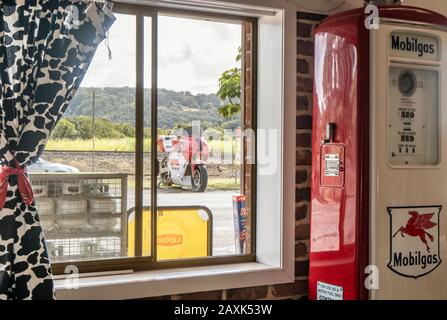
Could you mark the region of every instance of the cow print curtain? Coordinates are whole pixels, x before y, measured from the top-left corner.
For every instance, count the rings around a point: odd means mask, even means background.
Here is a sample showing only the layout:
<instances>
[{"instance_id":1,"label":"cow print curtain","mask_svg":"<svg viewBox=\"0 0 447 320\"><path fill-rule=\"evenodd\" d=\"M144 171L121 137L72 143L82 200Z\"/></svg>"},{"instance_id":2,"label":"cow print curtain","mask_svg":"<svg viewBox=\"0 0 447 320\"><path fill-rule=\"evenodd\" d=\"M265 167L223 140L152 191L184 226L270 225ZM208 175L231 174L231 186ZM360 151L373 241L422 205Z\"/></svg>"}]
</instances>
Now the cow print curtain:
<instances>
[{"instance_id":1,"label":"cow print curtain","mask_svg":"<svg viewBox=\"0 0 447 320\"><path fill-rule=\"evenodd\" d=\"M0 7L0 158L0 299L54 299L54 291L50 265L41 227L26 172L26 166L36 161L43 151L52 130L60 119L78 89L99 44L104 38L114 19L110 3L101 4L89 1L21 0L11 1L1 0Z\"/></svg>"}]
</instances>

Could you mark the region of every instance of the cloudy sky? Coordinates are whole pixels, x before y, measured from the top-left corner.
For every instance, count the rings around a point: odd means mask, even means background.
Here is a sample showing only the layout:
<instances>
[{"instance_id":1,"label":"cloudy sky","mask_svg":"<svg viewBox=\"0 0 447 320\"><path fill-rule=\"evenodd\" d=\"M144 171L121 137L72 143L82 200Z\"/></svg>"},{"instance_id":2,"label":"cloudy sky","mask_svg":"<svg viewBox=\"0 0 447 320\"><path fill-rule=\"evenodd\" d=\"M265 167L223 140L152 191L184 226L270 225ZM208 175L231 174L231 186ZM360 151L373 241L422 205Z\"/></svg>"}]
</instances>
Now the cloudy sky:
<instances>
[{"instance_id":1,"label":"cloudy sky","mask_svg":"<svg viewBox=\"0 0 447 320\"><path fill-rule=\"evenodd\" d=\"M235 60L238 48L241 44L241 28L240 24L234 24L160 16L159 21L159 87L179 91L190 91L194 93L215 93L218 89L218 80L222 72L236 66L241 66ZM110 30L109 45L112 52L112 60L108 59L107 47L104 41L100 46L90 68L81 86L112 87L135 86L135 18L131 16L117 15L117 20ZM150 55L150 22L148 17L145 26L146 38L145 44L146 50ZM150 57L145 61L145 87L150 87Z\"/></svg>"}]
</instances>

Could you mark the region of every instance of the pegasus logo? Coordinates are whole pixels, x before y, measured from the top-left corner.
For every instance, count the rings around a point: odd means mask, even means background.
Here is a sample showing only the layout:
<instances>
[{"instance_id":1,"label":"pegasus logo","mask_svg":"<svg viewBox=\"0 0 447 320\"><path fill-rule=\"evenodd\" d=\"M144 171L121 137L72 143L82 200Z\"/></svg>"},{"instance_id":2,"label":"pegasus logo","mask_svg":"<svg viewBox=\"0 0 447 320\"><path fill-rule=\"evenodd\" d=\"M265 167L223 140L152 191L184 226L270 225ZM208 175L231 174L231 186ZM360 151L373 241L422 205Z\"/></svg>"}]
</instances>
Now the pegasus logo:
<instances>
[{"instance_id":1,"label":"pegasus logo","mask_svg":"<svg viewBox=\"0 0 447 320\"><path fill-rule=\"evenodd\" d=\"M402 226L393 236L393 239L399 232L403 238L405 234L412 237L419 237L420 239L425 245L428 253L430 253L430 248L427 241L426 236L428 237L431 242L433 242L434 238L432 235L425 231L434 227L438 224L430 221L434 215L434 213L420 214L416 211L411 211L407 214L411 215L405 227Z\"/></svg>"}]
</instances>

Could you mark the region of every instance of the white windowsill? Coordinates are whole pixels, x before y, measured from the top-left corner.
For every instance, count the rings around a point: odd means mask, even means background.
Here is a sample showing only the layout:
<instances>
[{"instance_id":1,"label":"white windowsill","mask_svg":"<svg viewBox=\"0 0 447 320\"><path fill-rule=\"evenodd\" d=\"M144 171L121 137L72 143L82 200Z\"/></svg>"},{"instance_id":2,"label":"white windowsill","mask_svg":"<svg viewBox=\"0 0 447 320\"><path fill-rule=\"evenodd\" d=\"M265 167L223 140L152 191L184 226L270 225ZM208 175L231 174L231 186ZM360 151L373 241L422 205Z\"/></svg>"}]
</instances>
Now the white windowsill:
<instances>
[{"instance_id":1,"label":"white windowsill","mask_svg":"<svg viewBox=\"0 0 447 320\"><path fill-rule=\"evenodd\" d=\"M295 281L284 270L259 263L247 263L213 266L163 270L144 271L120 275L102 276L79 279L79 289L65 289L65 280L55 280L57 300L111 300L134 299L194 292L208 291L285 283Z\"/></svg>"}]
</instances>

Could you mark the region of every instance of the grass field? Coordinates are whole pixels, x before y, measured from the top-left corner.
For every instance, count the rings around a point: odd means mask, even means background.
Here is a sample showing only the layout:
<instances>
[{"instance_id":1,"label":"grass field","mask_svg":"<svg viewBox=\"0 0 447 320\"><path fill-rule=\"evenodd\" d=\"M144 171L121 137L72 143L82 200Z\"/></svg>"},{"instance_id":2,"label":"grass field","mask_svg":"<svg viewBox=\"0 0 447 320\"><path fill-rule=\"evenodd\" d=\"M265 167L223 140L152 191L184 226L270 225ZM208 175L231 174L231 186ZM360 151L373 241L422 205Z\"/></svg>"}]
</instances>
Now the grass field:
<instances>
[{"instance_id":1,"label":"grass field","mask_svg":"<svg viewBox=\"0 0 447 320\"><path fill-rule=\"evenodd\" d=\"M240 188L240 182L238 178L237 183L234 178L210 178L207 186L206 191L210 191L235 190L239 190ZM184 188L176 185L168 186L161 185L160 188L163 189L180 189L189 190L188 188ZM150 190L150 186L145 189Z\"/></svg>"},{"instance_id":2,"label":"grass field","mask_svg":"<svg viewBox=\"0 0 447 320\"><path fill-rule=\"evenodd\" d=\"M121 139L101 139L79 140L81 139L75 140L66 139L58 140L50 140L47 145L46 150L53 151L101 151L124 152L135 152L135 138L123 138ZM213 154L238 154L240 147L236 140L225 140L223 141L208 141L208 143L211 148ZM151 148L151 143L150 139L144 139L144 152L150 152Z\"/></svg>"},{"instance_id":3,"label":"grass field","mask_svg":"<svg viewBox=\"0 0 447 320\"><path fill-rule=\"evenodd\" d=\"M50 140L47 145L46 150L69 151L103 151L126 152L135 152L135 138L123 138L121 139L95 139L83 140L79 139L73 140L68 139L54 140ZM150 151L151 144L150 139L144 139L144 151Z\"/></svg>"},{"instance_id":4,"label":"grass field","mask_svg":"<svg viewBox=\"0 0 447 320\"><path fill-rule=\"evenodd\" d=\"M225 178L209 177L207 189L208 191L225 190L236 190L240 189L240 179L235 180L235 178ZM143 182L143 186L144 190L150 190L151 186L151 182L150 178L145 178ZM135 176L128 176L128 187L135 189ZM175 185L167 186L161 185L160 188L163 189L181 189L181 187Z\"/></svg>"},{"instance_id":5,"label":"grass field","mask_svg":"<svg viewBox=\"0 0 447 320\"><path fill-rule=\"evenodd\" d=\"M210 178L208 182L208 185L207 190L235 190L240 189L240 181L238 178L236 182L234 178Z\"/></svg>"}]
</instances>

